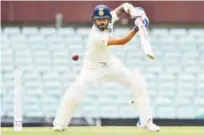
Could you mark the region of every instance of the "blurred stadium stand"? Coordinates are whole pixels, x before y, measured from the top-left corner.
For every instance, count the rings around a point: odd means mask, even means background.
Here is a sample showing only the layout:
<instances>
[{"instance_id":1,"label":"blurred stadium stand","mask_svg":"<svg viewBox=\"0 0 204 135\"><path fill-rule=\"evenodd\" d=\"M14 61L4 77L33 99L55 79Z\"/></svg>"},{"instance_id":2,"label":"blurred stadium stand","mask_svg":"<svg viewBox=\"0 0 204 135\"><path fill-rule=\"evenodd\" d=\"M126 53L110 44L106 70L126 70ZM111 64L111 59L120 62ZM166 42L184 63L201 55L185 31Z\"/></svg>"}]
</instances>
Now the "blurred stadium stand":
<instances>
[{"instance_id":1,"label":"blurred stadium stand","mask_svg":"<svg viewBox=\"0 0 204 135\"><path fill-rule=\"evenodd\" d=\"M86 47L87 35L89 33L90 27L71 26L58 28L45 26L17 26L19 25L9 26L5 25L1 30L1 74L2 78L1 95L1 114L2 122L11 122L13 115L14 76L14 69L21 68L25 70L22 76L23 112L25 122L38 123L47 121L50 123L57 109L61 98L67 89L73 83L81 68ZM161 119L204 119L204 78L203 67L204 63L203 59L204 43L204 27L192 28L188 27L182 28L152 27L149 30L150 41L156 54L156 60L152 61L145 57L140 47L138 35L127 45L122 47L110 47L113 54L119 57L124 64L133 70L136 68L140 70L145 77L148 83L149 93L154 114L154 118ZM84 118L115 119L134 119L138 117L136 110L129 103L131 99L129 90L117 83L104 81L93 85L87 92L87 97L75 114L75 118ZM128 30L128 26L124 28L116 26L115 35L124 35ZM72 54L80 54L80 60L73 62L71 58Z\"/></svg>"},{"instance_id":2,"label":"blurred stadium stand","mask_svg":"<svg viewBox=\"0 0 204 135\"><path fill-rule=\"evenodd\" d=\"M57 30L50 27L6 27L2 29L1 53L2 63L2 81L3 81L1 93L2 103L2 116L12 116L13 108L13 104L11 100L14 93L14 69L18 67L24 69L25 71L22 77L23 81L22 85L23 89L23 113L25 116L54 117L60 98L66 90L74 81L81 68L83 55L79 61L73 63L71 59L72 52L81 55L85 50L85 42L86 38L80 32L82 28L62 28ZM138 36L125 46L120 48L114 47L110 47L111 51L123 61L123 63L132 69L137 68L144 74L147 80L149 88L149 94L152 100L151 102L154 109L154 117L159 118L204 118L204 112L203 108L204 104L204 84L204 75L202 72L202 45L204 45L204 38L194 35L194 33L199 33L204 36L204 29L160 29L156 28L149 31L151 42L156 54L156 61L149 60L143 56L142 51L139 45L139 41ZM82 117L82 111L90 117L111 118L133 118L137 117L137 113L132 106L128 104L131 98L129 90L114 82L97 83L93 89L88 91L86 99L79 109L75 117ZM75 35L62 35L61 31L65 29ZM127 28L116 28L117 31L127 31ZM161 35L162 31L166 34Z\"/></svg>"}]
</instances>

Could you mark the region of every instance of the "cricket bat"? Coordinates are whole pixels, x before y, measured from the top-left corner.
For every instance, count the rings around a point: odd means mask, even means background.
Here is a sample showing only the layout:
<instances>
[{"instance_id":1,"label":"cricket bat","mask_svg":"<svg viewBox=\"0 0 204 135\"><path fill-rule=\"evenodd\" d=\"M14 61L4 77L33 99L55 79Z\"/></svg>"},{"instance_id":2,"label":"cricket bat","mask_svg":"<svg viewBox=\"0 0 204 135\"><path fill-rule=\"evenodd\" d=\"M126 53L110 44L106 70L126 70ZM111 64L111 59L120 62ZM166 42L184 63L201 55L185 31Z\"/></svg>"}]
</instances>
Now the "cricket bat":
<instances>
[{"instance_id":1,"label":"cricket bat","mask_svg":"<svg viewBox=\"0 0 204 135\"><path fill-rule=\"evenodd\" d=\"M139 27L139 34L141 45L142 48L145 54L146 55L152 59L156 58L155 57L153 53L152 48L149 41L148 37L148 33L147 30L144 25L141 19L137 19L136 21L138 22L136 22L138 27Z\"/></svg>"}]
</instances>

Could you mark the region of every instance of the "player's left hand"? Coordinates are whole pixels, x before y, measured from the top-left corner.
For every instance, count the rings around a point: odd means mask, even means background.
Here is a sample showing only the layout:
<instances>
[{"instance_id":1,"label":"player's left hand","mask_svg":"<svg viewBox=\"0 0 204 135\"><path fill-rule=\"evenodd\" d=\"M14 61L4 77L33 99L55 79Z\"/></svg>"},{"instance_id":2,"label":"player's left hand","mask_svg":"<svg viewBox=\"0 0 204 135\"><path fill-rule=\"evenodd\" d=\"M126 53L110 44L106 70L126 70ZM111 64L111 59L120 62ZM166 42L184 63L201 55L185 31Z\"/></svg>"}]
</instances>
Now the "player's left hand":
<instances>
[{"instance_id":1,"label":"player's left hand","mask_svg":"<svg viewBox=\"0 0 204 135\"><path fill-rule=\"evenodd\" d=\"M133 9L132 10L130 13L131 17L134 19L139 18L137 17L141 17L145 15L144 9L140 7L136 7Z\"/></svg>"},{"instance_id":2,"label":"player's left hand","mask_svg":"<svg viewBox=\"0 0 204 135\"><path fill-rule=\"evenodd\" d=\"M145 13L144 9L139 7L136 7L134 11L133 10L131 17L132 15L132 17L135 21L135 26L138 19L141 19L142 21L142 22L146 29L148 28L149 24L149 19Z\"/></svg>"}]
</instances>

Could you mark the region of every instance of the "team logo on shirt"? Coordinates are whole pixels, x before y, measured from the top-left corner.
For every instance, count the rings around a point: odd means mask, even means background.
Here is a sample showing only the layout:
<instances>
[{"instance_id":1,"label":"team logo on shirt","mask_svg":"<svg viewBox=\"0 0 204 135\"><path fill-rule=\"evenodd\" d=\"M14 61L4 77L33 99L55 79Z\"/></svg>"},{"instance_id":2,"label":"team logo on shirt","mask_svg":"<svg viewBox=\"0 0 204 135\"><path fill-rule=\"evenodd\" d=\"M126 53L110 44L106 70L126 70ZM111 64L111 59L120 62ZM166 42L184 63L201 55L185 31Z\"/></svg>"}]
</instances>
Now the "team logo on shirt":
<instances>
[{"instance_id":1,"label":"team logo on shirt","mask_svg":"<svg viewBox=\"0 0 204 135\"><path fill-rule=\"evenodd\" d=\"M99 16L103 16L104 14L103 8L99 8Z\"/></svg>"}]
</instances>

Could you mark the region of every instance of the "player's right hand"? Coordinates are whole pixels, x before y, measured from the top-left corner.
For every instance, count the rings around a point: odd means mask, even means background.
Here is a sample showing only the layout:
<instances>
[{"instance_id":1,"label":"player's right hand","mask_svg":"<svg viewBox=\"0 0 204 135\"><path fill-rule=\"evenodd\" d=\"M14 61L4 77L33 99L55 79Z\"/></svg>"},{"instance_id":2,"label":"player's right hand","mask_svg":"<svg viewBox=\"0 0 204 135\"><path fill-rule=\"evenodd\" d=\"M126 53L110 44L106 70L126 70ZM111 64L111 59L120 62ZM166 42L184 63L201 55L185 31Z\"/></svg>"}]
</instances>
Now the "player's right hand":
<instances>
[{"instance_id":1,"label":"player's right hand","mask_svg":"<svg viewBox=\"0 0 204 135\"><path fill-rule=\"evenodd\" d=\"M140 29L141 25L143 25L143 22L141 17L138 17L134 22L136 26L138 26Z\"/></svg>"}]
</instances>

